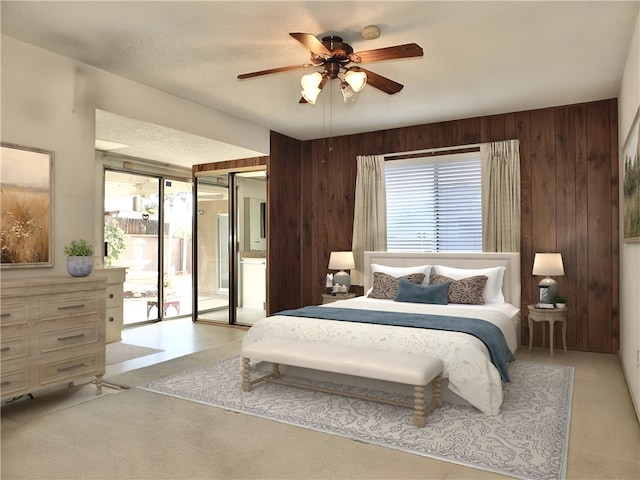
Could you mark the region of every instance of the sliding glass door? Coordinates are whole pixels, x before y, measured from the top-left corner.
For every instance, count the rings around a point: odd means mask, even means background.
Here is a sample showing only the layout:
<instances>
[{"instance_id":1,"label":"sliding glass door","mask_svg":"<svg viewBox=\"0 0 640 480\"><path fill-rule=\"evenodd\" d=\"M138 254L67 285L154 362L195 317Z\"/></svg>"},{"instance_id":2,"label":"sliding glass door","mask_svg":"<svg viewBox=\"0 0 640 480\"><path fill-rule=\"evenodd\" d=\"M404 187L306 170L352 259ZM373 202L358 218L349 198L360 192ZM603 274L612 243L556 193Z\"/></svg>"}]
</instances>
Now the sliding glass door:
<instances>
[{"instance_id":1,"label":"sliding glass door","mask_svg":"<svg viewBox=\"0 0 640 480\"><path fill-rule=\"evenodd\" d=\"M192 282L191 278L192 240L192 202L191 183L143 174L106 169L104 184L104 217L105 265L127 267L124 289L124 325L131 325L191 314Z\"/></svg>"},{"instance_id":2,"label":"sliding glass door","mask_svg":"<svg viewBox=\"0 0 640 480\"><path fill-rule=\"evenodd\" d=\"M267 267L266 248L267 242L266 219L266 177L264 171L232 173L216 177L197 177L196 182L196 213L194 223L196 254L195 294L194 301L196 308L193 320L249 325L266 315L266 271Z\"/></svg>"},{"instance_id":3,"label":"sliding glass door","mask_svg":"<svg viewBox=\"0 0 640 480\"><path fill-rule=\"evenodd\" d=\"M194 297L195 311L194 320L228 323L230 319L230 295L231 289L230 246L229 199L229 190L225 176L214 178L198 178L195 185L196 209L195 207L194 230L197 239L196 244L195 293Z\"/></svg>"},{"instance_id":4,"label":"sliding glass door","mask_svg":"<svg viewBox=\"0 0 640 480\"><path fill-rule=\"evenodd\" d=\"M192 250L193 246L192 223L193 207L192 184L188 182L164 179L163 184L163 217L164 229L162 241L162 264L163 280L162 284L163 300L162 318L169 318L188 315L192 315Z\"/></svg>"}]
</instances>

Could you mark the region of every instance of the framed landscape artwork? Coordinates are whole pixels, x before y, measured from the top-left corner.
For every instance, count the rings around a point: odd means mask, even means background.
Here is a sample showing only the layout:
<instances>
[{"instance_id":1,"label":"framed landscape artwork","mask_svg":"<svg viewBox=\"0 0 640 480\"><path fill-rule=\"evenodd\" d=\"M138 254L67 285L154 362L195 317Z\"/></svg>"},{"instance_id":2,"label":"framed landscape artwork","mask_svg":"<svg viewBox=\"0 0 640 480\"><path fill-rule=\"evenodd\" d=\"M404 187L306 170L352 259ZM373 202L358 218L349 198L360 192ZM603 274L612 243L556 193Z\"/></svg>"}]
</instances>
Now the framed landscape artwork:
<instances>
[{"instance_id":1,"label":"framed landscape artwork","mask_svg":"<svg viewBox=\"0 0 640 480\"><path fill-rule=\"evenodd\" d=\"M53 267L53 164L54 156L53 152L11 144L2 142L1 146L0 159L0 236L1 268Z\"/></svg>"},{"instance_id":2,"label":"framed landscape artwork","mask_svg":"<svg viewBox=\"0 0 640 480\"><path fill-rule=\"evenodd\" d=\"M639 141L640 133L640 108L639 108L623 147L623 233L625 242L640 242L640 145Z\"/></svg>"}]
</instances>

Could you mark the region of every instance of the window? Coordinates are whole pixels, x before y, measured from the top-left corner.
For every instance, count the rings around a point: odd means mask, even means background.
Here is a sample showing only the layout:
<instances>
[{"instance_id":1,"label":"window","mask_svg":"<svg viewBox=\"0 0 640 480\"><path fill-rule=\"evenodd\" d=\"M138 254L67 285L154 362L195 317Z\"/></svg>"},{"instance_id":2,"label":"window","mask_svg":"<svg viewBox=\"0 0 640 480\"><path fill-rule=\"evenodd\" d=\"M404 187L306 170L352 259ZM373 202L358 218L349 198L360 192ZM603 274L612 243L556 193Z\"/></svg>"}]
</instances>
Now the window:
<instances>
[{"instance_id":1,"label":"window","mask_svg":"<svg viewBox=\"0 0 640 480\"><path fill-rule=\"evenodd\" d=\"M387 251L465 252L482 252L481 168L479 152L386 161L385 172L387 207Z\"/></svg>"}]
</instances>

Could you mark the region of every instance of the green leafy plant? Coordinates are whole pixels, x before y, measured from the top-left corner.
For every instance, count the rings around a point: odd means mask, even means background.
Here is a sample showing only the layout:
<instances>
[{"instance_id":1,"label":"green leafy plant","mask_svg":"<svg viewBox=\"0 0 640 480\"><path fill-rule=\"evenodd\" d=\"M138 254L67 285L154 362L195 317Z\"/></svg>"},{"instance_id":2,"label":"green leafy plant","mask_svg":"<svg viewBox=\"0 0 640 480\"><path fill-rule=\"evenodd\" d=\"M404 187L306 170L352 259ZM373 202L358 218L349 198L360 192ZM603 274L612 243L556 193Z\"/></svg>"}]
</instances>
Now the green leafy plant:
<instances>
[{"instance_id":1,"label":"green leafy plant","mask_svg":"<svg viewBox=\"0 0 640 480\"><path fill-rule=\"evenodd\" d=\"M74 240L68 245L64 246L64 251L65 255L70 257L75 256L93 256L94 252L92 245L83 239L79 240Z\"/></svg>"},{"instance_id":2,"label":"green leafy plant","mask_svg":"<svg viewBox=\"0 0 640 480\"><path fill-rule=\"evenodd\" d=\"M108 254L106 258L107 265L111 265L113 261L117 261L126 248L125 237L125 232L119 225L115 218L111 218L110 221L105 222L105 240L108 244Z\"/></svg>"},{"instance_id":3,"label":"green leafy plant","mask_svg":"<svg viewBox=\"0 0 640 480\"><path fill-rule=\"evenodd\" d=\"M562 295L556 295L555 300L556 303L566 304L567 303L567 299L566 296Z\"/></svg>"}]
</instances>

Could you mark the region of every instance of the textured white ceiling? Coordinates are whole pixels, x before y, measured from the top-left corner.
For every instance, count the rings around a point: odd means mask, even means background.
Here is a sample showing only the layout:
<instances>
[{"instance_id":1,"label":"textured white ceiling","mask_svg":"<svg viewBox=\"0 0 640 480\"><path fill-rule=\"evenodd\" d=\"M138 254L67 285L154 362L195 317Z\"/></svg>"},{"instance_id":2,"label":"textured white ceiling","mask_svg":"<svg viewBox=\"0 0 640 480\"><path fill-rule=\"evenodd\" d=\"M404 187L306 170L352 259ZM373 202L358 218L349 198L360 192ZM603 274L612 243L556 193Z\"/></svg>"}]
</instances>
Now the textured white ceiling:
<instances>
[{"instance_id":1,"label":"textured white ceiling","mask_svg":"<svg viewBox=\"0 0 640 480\"><path fill-rule=\"evenodd\" d=\"M27 2L2 0L1 6L3 34L181 97L192 100L301 140L595 100L617 96L640 2L636 1L535 1L489 2L485 1L249 2L198 1L194 2L144 1ZM305 32L317 35L339 34L357 51L415 42L423 48L425 57L368 64L364 67L406 85L400 93L391 96L367 86L353 106L342 104L336 81L325 87L316 106L300 105L300 70L240 81L237 74L283 66L308 63L308 53L288 32ZM132 146L127 154L160 156L159 161L190 164L256 155L217 143L207 158L200 156L214 145L172 132L148 133L154 143L161 139L163 147L145 154L145 141L130 137L131 125L121 125L124 120L106 112L98 117L98 136ZM359 30L370 23L380 26L381 38L368 41L361 38Z\"/></svg>"},{"instance_id":2,"label":"textured white ceiling","mask_svg":"<svg viewBox=\"0 0 640 480\"><path fill-rule=\"evenodd\" d=\"M96 110L96 149L109 151L117 154L152 160L163 164L190 167L195 164L213 163L217 161L256 157L265 154L199 136L125 117L100 110ZM115 142L117 148L100 148L99 141Z\"/></svg>"}]
</instances>

